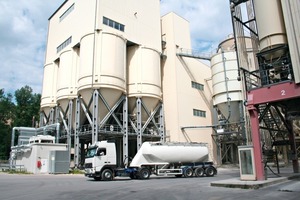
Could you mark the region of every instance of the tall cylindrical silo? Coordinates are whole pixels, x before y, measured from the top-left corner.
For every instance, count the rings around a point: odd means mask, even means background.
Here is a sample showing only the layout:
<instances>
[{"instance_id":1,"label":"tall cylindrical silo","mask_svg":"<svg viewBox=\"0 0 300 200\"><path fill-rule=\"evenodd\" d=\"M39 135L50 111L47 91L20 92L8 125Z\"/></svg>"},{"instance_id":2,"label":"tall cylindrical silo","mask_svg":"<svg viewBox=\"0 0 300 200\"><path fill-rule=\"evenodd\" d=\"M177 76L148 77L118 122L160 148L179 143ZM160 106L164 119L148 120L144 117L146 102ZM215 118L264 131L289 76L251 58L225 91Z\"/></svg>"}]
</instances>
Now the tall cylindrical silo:
<instances>
[{"instance_id":1,"label":"tall cylindrical silo","mask_svg":"<svg viewBox=\"0 0 300 200\"><path fill-rule=\"evenodd\" d=\"M129 110L133 115L136 111L135 110L136 99L140 98L147 109L151 112L156 107L158 103L161 99L161 78L160 57L160 53L153 49L136 45L131 47L127 48L127 55L128 77L128 90L129 106ZM142 121L146 120L149 116L144 112L142 110Z\"/></svg>"},{"instance_id":2,"label":"tall cylindrical silo","mask_svg":"<svg viewBox=\"0 0 300 200\"><path fill-rule=\"evenodd\" d=\"M49 115L50 109L55 107L57 105L56 102L56 92L57 74L57 70L58 66L56 62L53 63L45 64L44 69L43 84L41 100L41 109L45 114L47 116Z\"/></svg>"},{"instance_id":3,"label":"tall cylindrical silo","mask_svg":"<svg viewBox=\"0 0 300 200\"><path fill-rule=\"evenodd\" d=\"M257 26L260 46L260 51L268 50L287 43L286 32L283 17L281 5L280 0L253 0L255 12ZM275 58L282 55L283 52L274 52L274 55L268 55Z\"/></svg>"},{"instance_id":4,"label":"tall cylindrical silo","mask_svg":"<svg viewBox=\"0 0 300 200\"><path fill-rule=\"evenodd\" d=\"M57 76L57 102L64 111L65 111L68 105L69 101L76 98L77 96L77 88L76 71L77 67L76 62L77 58L77 54L72 48L61 53L59 58L59 64Z\"/></svg>"},{"instance_id":5,"label":"tall cylindrical silo","mask_svg":"<svg viewBox=\"0 0 300 200\"><path fill-rule=\"evenodd\" d=\"M212 56L211 61L212 76L213 98L213 104L218 107L220 111L229 122L240 122L240 104L243 99L242 92L242 87L241 82L237 80L238 71L237 60L235 51L222 51Z\"/></svg>"},{"instance_id":6,"label":"tall cylindrical silo","mask_svg":"<svg viewBox=\"0 0 300 200\"><path fill-rule=\"evenodd\" d=\"M88 103L92 96L94 90L98 89L111 108L115 104L122 94L126 92L126 84L125 86L126 74L125 70L126 68L125 62L126 48L126 40L121 36L111 33L103 32L92 34L88 34L82 37L80 44L80 65L78 73L78 94L80 94L84 101ZM99 111L99 117L102 119L108 112L102 102L100 102Z\"/></svg>"}]
</instances>

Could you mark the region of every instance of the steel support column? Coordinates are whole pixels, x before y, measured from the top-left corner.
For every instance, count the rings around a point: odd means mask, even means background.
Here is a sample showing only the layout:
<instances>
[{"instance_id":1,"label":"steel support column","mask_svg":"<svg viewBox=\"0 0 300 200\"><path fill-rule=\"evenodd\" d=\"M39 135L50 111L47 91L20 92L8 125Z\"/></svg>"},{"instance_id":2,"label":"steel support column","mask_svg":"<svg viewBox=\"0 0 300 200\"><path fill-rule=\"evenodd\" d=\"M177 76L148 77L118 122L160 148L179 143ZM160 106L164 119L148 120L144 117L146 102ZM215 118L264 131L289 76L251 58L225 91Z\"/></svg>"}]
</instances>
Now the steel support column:
<instances>
[{"instance_id":1,"label":"steel support column","mask_svg":"<svg viewBox=\"0 0 300 200\"><path fill-rule=\"evenodd\" d=\"M160 136L160 142L163 142L161 143L165 142L165 135L164 120L164 107L162 103L161 106L160 113L159 118L160 116L159 121L159 125L160 123L159 128L160 134L159 132Z\"/></svg>"},{"instance_id":2,"label":"steel support column","mask_svg":"<svg viewBox=\"0 0 300 200\"><path fill-rule=\"evenodd\" d=\"M139 150L142 144L142 118L141 111L142 103L140 98L137 98L136 104L137 112L137 150Z\"/></svg>"},{"instance_id":3,"label":"steel support column","mask_svg":"<svg viewBox=\"0 0 300 200\"><path fill-rule=\"evenodd\" d=\"M254 152L254 158L256 173L256 180L260 181L261 180L265 180L264 168L263 164L262 153L261 141L259 127L259 115L258 117L259 112L257 108L253 105L248 105L247 108L249 112L251 124L252 141Z\"/></svg>"},{"instance_id":4,"label":"steel support column","mask_svg":"<svg viewBox=\"0 0 300 200\"><path fill-rule=\"evenodd\" d=\"M125 99L123 102L123 130L122 128L123 136L123 157L124 165L128 165L128 99L126 96Z\"/></svg>"},{"instance_id":5,"label":"steel support column","mask_svg":"<svg viewBox=\"0 0 300 200\"><path fill-rule=\"evenodd\" d=\"M68 125L67 136L67 141L69 153L69 159L71 158L70 153L71 155L71 145L72 141L71 136L72 131L73 117L73 100L69 100L69 102L68 107L69 105L68 112L68 122L67 127Z\"/></svg>"},{"instance_id":6,"label":"steel support column","mask_svg":"<svg viewBox=\"0 0 300 200\"><path fill-rule=\"evenodd\" d=\"M291 147L291 158L293 166L293 172L295 173L299 173L299 165L297 153L297 148L296 144L295 137L293 130L293 121L291 120L287 120L286 123L288 127L287 127L289 131L289 140Z\"/></svg>"},{"instance_id":7,"label":"steel support column","mask_svg":"<svg viewBox=\"0 0 300 200\"><path fill-rule=\"evenodd\" d=\"M80 98L77 98L76 101L76 105L75 122L74 139L74 161L75 167L78 167L79 165L79 134L78 136L80 129Z\"/></svg>"},{"instance_id":8,"label":"steel support column","mask_svg":"<svg viewBox=\"0 0 300 200\"><path fill-rule=\"evenodd\" d=\"M99 120L98 121L99 114L98 112L99 108L98 110L99 102L99 94L98 90L94 90L93 97L93 110L92 127L92 143L94 143L98 141L98 122Z\"/></svg>"}]
</instances>

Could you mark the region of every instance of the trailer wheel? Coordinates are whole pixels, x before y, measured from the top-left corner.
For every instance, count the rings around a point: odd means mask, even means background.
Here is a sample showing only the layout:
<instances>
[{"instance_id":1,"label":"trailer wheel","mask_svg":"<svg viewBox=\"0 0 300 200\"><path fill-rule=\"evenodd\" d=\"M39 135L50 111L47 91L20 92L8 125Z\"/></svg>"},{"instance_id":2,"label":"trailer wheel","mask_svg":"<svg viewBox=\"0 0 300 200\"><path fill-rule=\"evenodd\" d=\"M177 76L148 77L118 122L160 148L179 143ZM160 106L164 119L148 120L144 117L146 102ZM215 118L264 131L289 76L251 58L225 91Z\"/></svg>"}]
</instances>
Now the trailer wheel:
<instances>
[{"instance_id":1,"label":"trailer wheel","mask_svg":"<svg viewBox=\"0 0 300 200\"><path fill-rule=\"evenodd\" d=\"M205 172L206 176L211 177L215 175L215 171L214 167L210 166L211 167L207 167L205 170Z\"/></svg>"},{"instance_id":2,"label":"trailer wheel","mask_svg":"<svg viewBox=\"0 0 300 200\"><path fill-rule=\"evenodd\" d=\"M101 176L101 180L106 181L111 181L113 178L113 174L111 170L109 169L104 169L102 172Z\"/></svg>"},{"instance_id":3,"label":"trailer wheel","mask_svg":"<svg viewBox=\"0 0 300 200\"><path fill-rule=\"evenodd\" d=\"M183 175L185 176L183 177L189 178L187 177L192 177L193 176L193 172L192 168L186 168L184 171Z\"/></svg>"},{"instance_id":4,"label":"trailer wheel","mask_svg":"<svg viewBox=\"0 0 300 200\"><path fill-rule=\"evenodd\" d=\"M151 173L149 169L147 168L142 168L139 172L139 178L142 179L149 179Z\"/></svg>"},{"instance_id":5,"label":"trailer wheel","mask_svg":"<svg viewBox=\"0 0 300 200\"><path fill-rule=\"evenodd\" d=\"M204 174L204 169L201 167L199 167L195 169L194 172L195 176L198 177L202 177Z\"/></svg>"}]
</instances>

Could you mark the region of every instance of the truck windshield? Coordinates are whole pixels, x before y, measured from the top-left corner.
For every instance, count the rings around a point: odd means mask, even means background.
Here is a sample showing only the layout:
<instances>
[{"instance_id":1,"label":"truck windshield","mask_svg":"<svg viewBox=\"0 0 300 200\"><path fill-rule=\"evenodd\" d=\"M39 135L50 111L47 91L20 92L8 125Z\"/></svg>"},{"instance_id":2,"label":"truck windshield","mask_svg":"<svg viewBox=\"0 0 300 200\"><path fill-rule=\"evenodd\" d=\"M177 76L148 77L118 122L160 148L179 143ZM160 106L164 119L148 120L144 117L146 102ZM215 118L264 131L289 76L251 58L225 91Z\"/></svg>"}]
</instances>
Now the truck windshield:
<instances>
[{"instance_id":1,"label":"truck windshield","mask_svg":"<svg viewBox=\"0 0 300 200\"><path fill-rule=\"evenodd\" d=\"M97 147L89 149L88 149L86 153L86 158L94 157L96 155Z\"/></svg>"}]
</instances>

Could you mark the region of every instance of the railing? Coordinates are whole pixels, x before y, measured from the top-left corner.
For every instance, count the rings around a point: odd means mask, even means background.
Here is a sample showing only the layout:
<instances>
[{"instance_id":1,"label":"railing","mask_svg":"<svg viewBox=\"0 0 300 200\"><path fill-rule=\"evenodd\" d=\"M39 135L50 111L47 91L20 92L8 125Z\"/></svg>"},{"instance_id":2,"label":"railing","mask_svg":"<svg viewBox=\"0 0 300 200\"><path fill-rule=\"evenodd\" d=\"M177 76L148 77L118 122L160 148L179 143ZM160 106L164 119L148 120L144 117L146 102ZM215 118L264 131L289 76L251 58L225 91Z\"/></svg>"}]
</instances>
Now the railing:
<instances>
[{"instance_id":1,"label":"railing","mask_svg":"<svg viewBox=\"0 0 300 200\"><path fill-rule=\"evenodd\" d=\"M211 59L212 54L210 53L205 53L201 51L196 51L191 49L187 49L179 48L177 51L177 55L182 56L196 58L210 61Z\"/></svg>"},{"instance_id":2,"label":"railing","mask_svg":"<svg viewBox=\"0 0 300 200\"><path fill-rule=\"evenodd\" d=\"M288 52L287 48L288 47L284 46L279 48L274 49L258 54L257 54L259 65L259 70L257 70L250 72L245 69L241 68L244 74L245 80L246 90L249 91L253 89L260 88L260 87L269 86L283 82L292 81L294 80L293 71L291 62L290 57L288 53L286 53L281 56L275 58L274 60L271 56L275 57L276 53L278 54L284 52Z\"/></svg>"}]
</instances>

